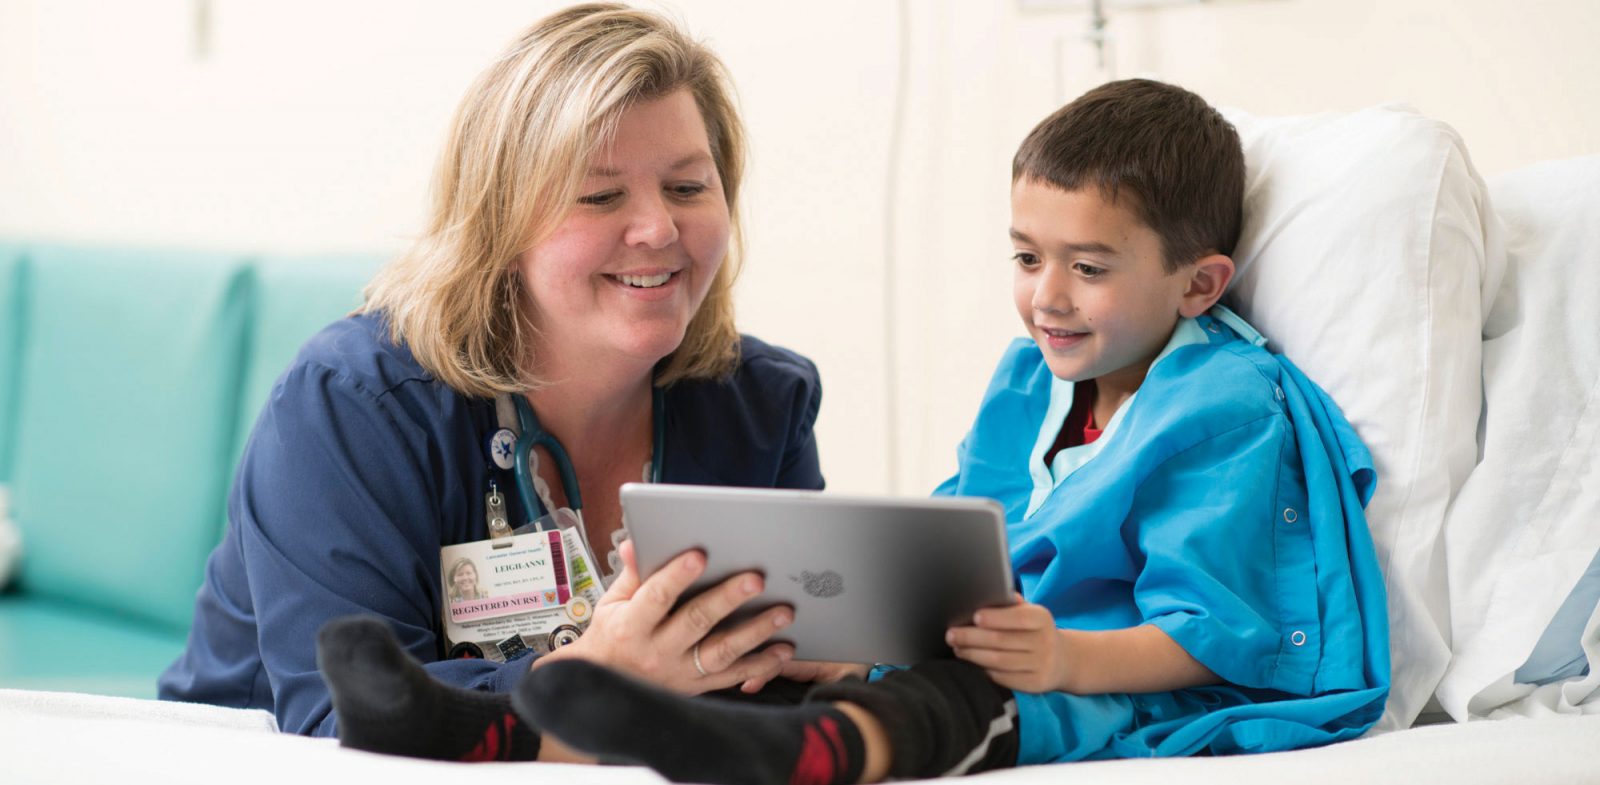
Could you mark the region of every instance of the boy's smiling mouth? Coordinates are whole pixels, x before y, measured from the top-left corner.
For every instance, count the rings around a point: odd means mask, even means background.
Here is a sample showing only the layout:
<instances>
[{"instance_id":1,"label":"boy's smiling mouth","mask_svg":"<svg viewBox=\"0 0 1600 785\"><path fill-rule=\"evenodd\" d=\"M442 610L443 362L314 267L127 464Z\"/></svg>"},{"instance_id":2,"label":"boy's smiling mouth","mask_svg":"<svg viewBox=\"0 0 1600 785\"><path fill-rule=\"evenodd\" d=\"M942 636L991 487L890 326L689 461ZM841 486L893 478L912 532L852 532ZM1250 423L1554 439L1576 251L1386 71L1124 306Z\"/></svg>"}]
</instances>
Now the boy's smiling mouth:
<instances>
[{"instance_id":1,"label":"boy's smiling mouth","mask_svg":"<svg viewBox=\"0 0 1600 785\"><path fill-rule=\"evenodd\" d=\"M1058 328L1052 328L1040 326L1040 330L1044 335L1045 341L1049 348L1056 350L1063 350L1073 348L1085 340L1089 333L1085 331L1077 331Z\"/></svg>"}]
</instances>

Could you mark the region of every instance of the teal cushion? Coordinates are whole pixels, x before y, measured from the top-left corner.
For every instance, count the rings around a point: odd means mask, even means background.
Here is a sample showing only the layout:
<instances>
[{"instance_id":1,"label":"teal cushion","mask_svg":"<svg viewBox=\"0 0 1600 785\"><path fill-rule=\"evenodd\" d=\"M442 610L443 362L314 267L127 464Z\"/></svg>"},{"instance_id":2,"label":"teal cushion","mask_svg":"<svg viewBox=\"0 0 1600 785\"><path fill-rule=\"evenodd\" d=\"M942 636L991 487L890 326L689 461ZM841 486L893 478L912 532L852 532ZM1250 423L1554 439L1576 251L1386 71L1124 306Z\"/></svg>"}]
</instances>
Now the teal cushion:
<instances>
[{"instance_id":1,"label":"teal cushion","mask_svg":"<svg viewBox=\"0 0 1600 785\"><path fill-rule=\"evenodd\" d=\"M362 304L362 290L380 266L383 258L369 255L319 255L315 256L268 256L256 260L256 294L255 317L248 354L237 441L230 465L234 466L273 386L294 359L303 343L329 324L348 315Z\"/></svg>"},{"instance_id":2,"label":"teal cushion","mask_svg":"<svg viewBox=\"0 0 1600 785\"><path fill-rule=\"evenodd\" d=\"M185 643L184 635L158 629L146 623L125 621L105 612L72 604L9 595L0 597L0 688L80 692L140 698L156 698L156 681L161 671L177 657Z\"/></svg>"},{"instance_id":3,"label":"teal cushion","mask_svg":"<svg viewBox=\"0 0 1600 785\"><path fill-rule=\"evenodd\" d=\"M11 475L12 442L15 432L17 391L19 387L19 367L24 310L23 289L26 269L22 249L0 243L0 485L6 485Z\"/></svg>"},{"instance_id":4,"label":"teal cushion","mask_svg":"<svg viewBox=\"0 0 1600 785\"><path fill-rule=\"evenodd\" d=\"M216 521L223 504L235 435L251 301L251 274L241 260L218 254L42 248L30 252L28 308L15 443L13 517L21 530L25 552L20 577L24 592L148 619L180 632L188 627L205 560L218 538Z\"/></svg>"}]
</instances>

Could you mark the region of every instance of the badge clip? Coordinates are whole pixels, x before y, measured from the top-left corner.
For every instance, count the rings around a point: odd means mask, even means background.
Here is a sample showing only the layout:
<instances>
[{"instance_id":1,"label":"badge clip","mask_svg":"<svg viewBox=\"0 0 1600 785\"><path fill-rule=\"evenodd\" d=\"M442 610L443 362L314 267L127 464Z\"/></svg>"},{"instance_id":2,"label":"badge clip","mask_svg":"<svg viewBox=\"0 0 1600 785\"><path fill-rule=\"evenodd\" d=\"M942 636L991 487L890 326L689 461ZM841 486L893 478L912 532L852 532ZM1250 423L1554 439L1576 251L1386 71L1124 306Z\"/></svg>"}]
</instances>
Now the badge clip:
<instances>
[{"instance_id":1,"label":"badge clip","mask_svg":"<svg viewBox=\"0 0 1600 785\"><path fill-rule=\"evenodd\" d=\"M496 484L491 480L490 490L486 497L486 503L489 535L495 549L508 547L512 545L513 530L507 518L505 496L499 492Z\"/></svg>"}]
</instances>

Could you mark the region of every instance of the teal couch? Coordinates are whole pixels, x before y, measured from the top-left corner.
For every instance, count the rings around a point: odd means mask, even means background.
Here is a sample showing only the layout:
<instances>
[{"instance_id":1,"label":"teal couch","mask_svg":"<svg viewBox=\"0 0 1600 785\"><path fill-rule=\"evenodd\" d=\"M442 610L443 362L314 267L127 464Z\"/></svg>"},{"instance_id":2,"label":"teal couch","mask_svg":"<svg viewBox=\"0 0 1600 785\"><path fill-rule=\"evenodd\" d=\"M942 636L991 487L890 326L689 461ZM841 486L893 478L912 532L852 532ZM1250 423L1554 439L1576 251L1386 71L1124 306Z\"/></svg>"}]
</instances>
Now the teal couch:
<instances>
[{"instance_id":1,"label":"teal couch","mask_svg":"<svg viewBox=\"0 0 1600 785\"><path fill-rule=\"evenodd\" d=\"M223 534L227 491L252 425L274 382L307 337L359 305L359 291L382 260L363 256L272 256L0 243L0 485L9 488L9 516L21 534L22 557L10 585L0 596L0 687L154 697L156 678L183 647L207 556Z\"/></svg>"}]
</instances>

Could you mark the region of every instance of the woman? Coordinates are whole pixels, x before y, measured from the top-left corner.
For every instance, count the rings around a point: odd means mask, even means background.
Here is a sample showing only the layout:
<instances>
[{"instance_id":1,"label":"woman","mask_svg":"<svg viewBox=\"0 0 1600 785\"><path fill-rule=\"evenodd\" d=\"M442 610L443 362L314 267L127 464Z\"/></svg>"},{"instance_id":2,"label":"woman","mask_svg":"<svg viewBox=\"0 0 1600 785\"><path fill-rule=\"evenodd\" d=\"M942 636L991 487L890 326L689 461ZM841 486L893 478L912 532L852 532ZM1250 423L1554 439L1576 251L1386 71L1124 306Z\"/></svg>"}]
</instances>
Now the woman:
<instances>
[{"instance_id":1,"label":"woman","mask_svg":"<svg viewBox=\"0 0 1600 785\"><path fill-rule=\"evenodd\" d=\"M812 428L821 396L815 368L806 358L737 334L731 317L744 141L721 64L662 17L613 5L584 5L557 13L535 24L478 78L458 109L437 171L431 221L416 246L372 281L362 310L313 337L277 384L247 446L230 499L228 532L209 562L187 650L160 680L163 698L273 709L284 730L326 736L346 725L319 673L313 640L329 619L375 615L433 680L482 692L492 718L465 728L460 746L411 754L493 757L539 749L526 730L508 737L506 695L530 660L447 659L442 630L441 548L486 540L492 516L525 509L515 475L489 454L509 400L523 396L541 425L563 445L583 497L587 544L599 563L622 564L585 633L561 654L602 662L686 694L761 683L779 671L793 647L763 644L790 616L779 607L728 631L707 631L762 586L756 575L735 576L672 612L677 597L703 569L703 556L687 553L641 585L626 545L608 561L621 521L617 486L654 475L669 483L822 488ZM533 468L550 496L539 510L573 506L551 454Z\"/></svg>"},{"instance_id":2,"label":"woman","mask_svg":"<svg viewBox=\"0 0 1600 785\"><path fill-rule=\"evenodd\" d=\"M484 599L487 595L479 588L477 569L472 560L462 557L453 562L446 575L446 582L449 587L448 598L448 603L456 603L471 600Z\"/></svg>"}]
</instances>

